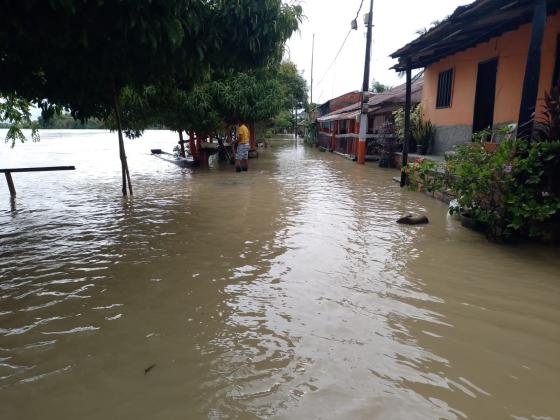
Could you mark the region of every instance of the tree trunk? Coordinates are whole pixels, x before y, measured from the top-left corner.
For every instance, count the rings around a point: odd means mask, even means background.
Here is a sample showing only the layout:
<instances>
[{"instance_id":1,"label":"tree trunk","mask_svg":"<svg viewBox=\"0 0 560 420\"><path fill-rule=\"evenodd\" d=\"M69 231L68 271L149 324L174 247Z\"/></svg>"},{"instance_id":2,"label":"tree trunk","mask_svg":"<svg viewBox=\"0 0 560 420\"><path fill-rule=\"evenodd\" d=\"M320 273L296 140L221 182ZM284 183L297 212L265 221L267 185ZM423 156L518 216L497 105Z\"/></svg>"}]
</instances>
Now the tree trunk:
<instances>
[{"instance_id":1,"label":"tree trunk","mask_svg":"<svg viewBox=\"0 0 560 420\"><path fill-rule=\"evenodd\" d=\"M182 158L186 158L186 154L184 145L183 130L179 130L179 134L180 142L179 140L180 148L180 155Z\"/></svg>"},{"instance_id":2,"label":"tree trunk","mask_svg":"<svg viewBox=\"0 0 560 420\"><path fill-rule=\"evenodd\" d=\"M127 181L128 183L128 189L131 195L133 195L133 191L128 167L122 131L120 110L117 93L114 96L114 108L118 131L119 145L119 151L121 163L122 179L122 188L123 196L127 196Z\"/></svg>"},{"instance_id":3,"label":"tree trunk","mask_svg":"<svg viewBox=\"0 0 560 420\"><path fill-rule=\"evenodd\" d=\"M189 146L191 154L193 158L194 162L198 162L199 160L198 152L196 148L195 139L195 135L194 133L191 129L189 132Z\"/></svg>"},{"instance_id":4,"label":"tree trunk","mask_svg":"<svg viewBox=\"0 0 560 420\"><path fill-rule=\"evenodd\" d=\"M249 125L250 133L250 150L253 151L257 150L256 134L256 130L255 126L256 126L255 122L251 122Z\"/></svg>"},{"instance_id":5,"label":"tree trunk","mask_svg":"<svg viewBox=\"0 0 560 420\"><path fill-rule=\"evenodd\" d=\"M197 133L195 136L195 142L197 151L197 155L200 159L200 154L202 150L202 139Z\"/></svg>"}]
</instances>

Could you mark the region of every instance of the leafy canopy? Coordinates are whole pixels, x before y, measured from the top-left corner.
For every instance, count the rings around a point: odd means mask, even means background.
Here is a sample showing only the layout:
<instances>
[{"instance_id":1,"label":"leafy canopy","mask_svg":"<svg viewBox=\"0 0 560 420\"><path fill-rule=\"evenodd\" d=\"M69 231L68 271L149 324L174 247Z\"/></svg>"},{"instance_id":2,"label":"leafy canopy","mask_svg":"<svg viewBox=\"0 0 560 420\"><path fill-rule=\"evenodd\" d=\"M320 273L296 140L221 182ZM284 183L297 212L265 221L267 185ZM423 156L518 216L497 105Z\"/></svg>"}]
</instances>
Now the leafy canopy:
<instances>
[{"instance_id":1,"label":"leafy canopy","mask_svg":"<svg viewBox=\"0 0 560 420\"><path fill-rule=\"evenodd\" d=\"M72 110L74 118L107 117L113 109L115 94L125 87L141 91L147 86L173 80L177 87L188 90L211 69L250 68L264 64L280 54L284 43L298 26L302 11L300 6L283 4L281 0L139 0L130 1L110 0L29 0L22 2L2 0L0 6L5 21L0 26L0 75L0 96L16 95L32 102L41 103L46 110L55 105Z\"/></svg>"},{"instance_id":2,"label":"leafy canopy","mask_svg":"<svg viewBox=\"0 0 560 420\"><path fill-rule=\"evenodd\" d=\"M216 75L214 79L197 84L192 90L186 91L171 85L159 85L146 88L140 93L125 89L121 98L125 110L123 118L127 131L127 135L135 137L141 134L142 130L151 125L162 125L175 131L188 130L205 133L219 130L238 121L262 122L271 120L283 111L292 109L296 105L303 107L307 101L306 83L293 63L285 62L278 65L241 72L231 71L225 74Z\"/></svg>"}]
</instances>

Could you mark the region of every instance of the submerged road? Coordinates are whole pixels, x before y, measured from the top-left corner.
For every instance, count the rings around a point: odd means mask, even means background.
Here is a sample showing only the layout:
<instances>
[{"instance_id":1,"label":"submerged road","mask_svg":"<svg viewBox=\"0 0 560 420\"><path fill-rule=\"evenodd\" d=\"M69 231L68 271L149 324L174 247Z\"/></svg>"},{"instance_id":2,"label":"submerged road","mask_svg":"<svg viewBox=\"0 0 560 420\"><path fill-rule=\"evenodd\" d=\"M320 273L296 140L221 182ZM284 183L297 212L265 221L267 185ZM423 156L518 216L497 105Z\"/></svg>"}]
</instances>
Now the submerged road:
<instances>
[{"instance_id":1,"label":"submerged road","mask_svg":"<svg viewBox=\"0 0 560 420\"><path fill-rule=\"evenodd\" d=\"M120 199L117 136L104 132L44 132L42 143L0 147L0 167L76 164L73 173L17 176L18 198L11 202L7 189L0 189L0 418L5 419L151 419L260 418L305 419L560 418L560 262L557 249L532 245L512 247L491 244L446 215L446 206L421 194L403 190L390 180L397 173L368 164L364 168L337 156L287 142L277 142L257 160L252 159L250 173L234 174L231 168L184 170L148 155L151 148L171 149L176 139L172 133L149 132L146 139L127 143L135 198ZM409 211L427 212L432 224L420 227L400 226L394 221Z\"/></svg>"}]
</instances>

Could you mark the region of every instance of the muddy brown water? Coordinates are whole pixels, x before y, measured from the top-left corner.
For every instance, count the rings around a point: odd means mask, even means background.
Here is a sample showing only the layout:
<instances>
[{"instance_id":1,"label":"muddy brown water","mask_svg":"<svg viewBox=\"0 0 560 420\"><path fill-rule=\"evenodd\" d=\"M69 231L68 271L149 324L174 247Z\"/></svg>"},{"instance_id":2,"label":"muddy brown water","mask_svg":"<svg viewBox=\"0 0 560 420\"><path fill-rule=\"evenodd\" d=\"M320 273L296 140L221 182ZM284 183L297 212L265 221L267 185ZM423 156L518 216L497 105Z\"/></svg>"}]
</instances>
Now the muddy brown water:
<instances>
[{"instance_id":1,"label":"muddy brown water","mask_svg":"<svg viewBox=\"0 0 560 420\"><path fill-rule=\"evenodd\" d=\"M249 174L234 174L230 167L195 170L181 169L148 155L149 148L171 149L176 139L172 133L149 132L144 139L126 143L136 195L131 199L119 198L119 169L115 135L104 132L44 132L41 143L0 147L0 166L77 165L76 172L13 175L18 196L11 202L5 185L0 186L0 419L259 419L431 419L435 418L510 419L560 419L560 249L530 245L512 247L493 244L447 217L445 205L418 193L400 190L390 179L397 174L368 164L363 168L341 157L281 141L252 162ZM421 227L399 226L394 221L409 210L427 212L432 224Z\"/></svg>"}]
</instances>

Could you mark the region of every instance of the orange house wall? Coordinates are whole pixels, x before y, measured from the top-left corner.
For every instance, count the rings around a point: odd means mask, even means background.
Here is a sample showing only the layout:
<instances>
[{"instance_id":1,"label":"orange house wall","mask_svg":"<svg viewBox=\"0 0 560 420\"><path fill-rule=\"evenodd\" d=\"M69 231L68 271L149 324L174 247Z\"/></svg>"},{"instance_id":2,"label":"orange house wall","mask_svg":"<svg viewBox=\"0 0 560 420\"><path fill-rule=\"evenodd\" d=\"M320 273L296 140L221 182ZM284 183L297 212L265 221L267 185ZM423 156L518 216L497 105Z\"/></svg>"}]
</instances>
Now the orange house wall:
<instances>
[{"instance_id":1,"label":"orange house wall","mask_svg":"<svg viewBox=\"0 0 560 420\"><path fill-rule=\"evenodd\" d=\"M425 72L423 98L422 103L425 116L436 126L473 125L478 63L498 57L498 68L494 120L494 124L518 122L524 76L532 24L526 24L514 31L506 33L487 42L444 59L427 67ZM560 13L548 17L542 49L542 58L537 111L541 108L544 94L551 86L556 50L557 37L560 30ZM454 82L451 108L436 109L437 88L439 72L454 68Z\"/></svg>"}]
</instances>

